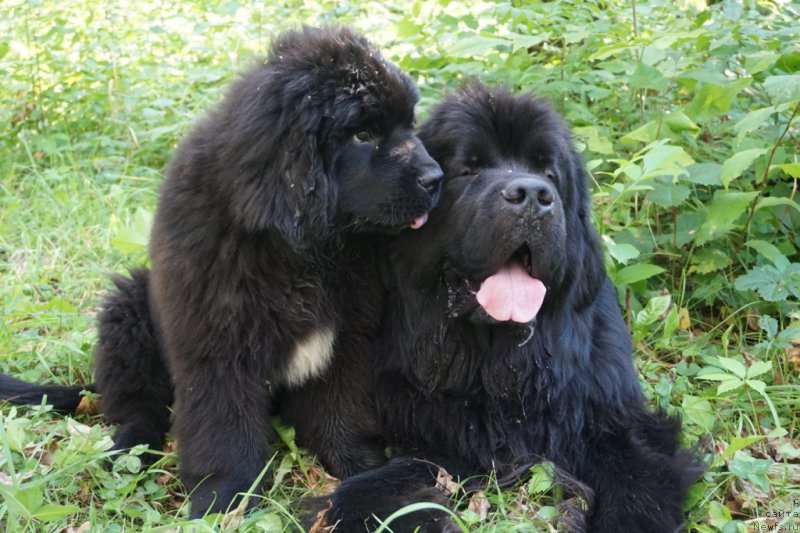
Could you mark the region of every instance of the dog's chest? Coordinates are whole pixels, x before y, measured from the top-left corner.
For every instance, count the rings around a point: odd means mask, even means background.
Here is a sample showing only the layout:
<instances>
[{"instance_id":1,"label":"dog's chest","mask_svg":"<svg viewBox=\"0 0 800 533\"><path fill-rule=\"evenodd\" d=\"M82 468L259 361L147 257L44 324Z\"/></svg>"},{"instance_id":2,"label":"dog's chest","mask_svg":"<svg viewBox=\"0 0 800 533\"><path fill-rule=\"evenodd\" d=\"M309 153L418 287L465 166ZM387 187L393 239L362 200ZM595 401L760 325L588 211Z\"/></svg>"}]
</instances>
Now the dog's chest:
<instances>
[{"instance_id":1,"label":"dog's chest","mask_svg":"<svg viewBox=\"0 0 800 533\"><path fill-rule=\"evenodd\" d=\"M333 355L333 346L335 339L334 331L331 327L320 326L296 342L284 372L284 379L287 385L292 386L299 385L322 374L330 363Z\"/></svg>"}]
</instances>

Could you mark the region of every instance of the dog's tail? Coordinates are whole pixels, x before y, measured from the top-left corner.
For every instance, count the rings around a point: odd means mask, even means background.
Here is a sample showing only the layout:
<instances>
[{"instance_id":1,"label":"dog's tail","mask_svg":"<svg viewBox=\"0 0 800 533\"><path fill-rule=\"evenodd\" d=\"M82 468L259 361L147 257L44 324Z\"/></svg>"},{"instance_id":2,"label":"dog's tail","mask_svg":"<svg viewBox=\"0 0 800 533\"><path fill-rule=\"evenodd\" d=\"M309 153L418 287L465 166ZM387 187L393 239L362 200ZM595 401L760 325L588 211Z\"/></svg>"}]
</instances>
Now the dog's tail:
<instances>
[{"instance_id":1,"label":"dog's tail","mask_svg":"<svg viewBox=\"0 0 800 533\"><path fill-rule=\"evenodd\" d=\"M54 410L65 413L75 413L80 403L83 391L95 392L95 384L70 386L54 385L41 385L27 382L4 374L0 374L0 399L16 404L25 405L36 405L44 403L53 406Z\"/></svg>"}]
</instances>

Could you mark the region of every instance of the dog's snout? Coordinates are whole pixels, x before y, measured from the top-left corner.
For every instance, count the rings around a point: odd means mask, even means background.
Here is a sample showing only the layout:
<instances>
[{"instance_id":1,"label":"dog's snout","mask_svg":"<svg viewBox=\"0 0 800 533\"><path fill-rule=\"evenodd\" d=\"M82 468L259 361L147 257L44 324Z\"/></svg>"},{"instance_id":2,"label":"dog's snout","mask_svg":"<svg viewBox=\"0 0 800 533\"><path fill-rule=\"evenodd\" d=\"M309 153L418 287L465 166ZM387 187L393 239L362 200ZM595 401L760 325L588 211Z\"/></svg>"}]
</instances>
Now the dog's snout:
<instances>
[{"instance_id":1,"label":"dog's snout","mask_svg":"<svg viewBox=\"0 0 800 533\"><path fill-rule=\"evenodd\" d=\"M551 185L542 180L535 178L517 178L510 182L501 192L502 196L506 203L514 209L523 212L529 212L535 216L540 217L547 214L552 210L555 194Z\"/></svg>"},{"instance_id":2,"label":"dog's snout","mask_svg":"<svg viewBox=\"0 0 800 533\"><path fill-rule=\"evenodd\" d=\"M438 165L435 166L431 165L423 171L417 179L418 183L429 193L434 194L438 189L443 177L443 173Z\"/></svg>"}]
</instances>

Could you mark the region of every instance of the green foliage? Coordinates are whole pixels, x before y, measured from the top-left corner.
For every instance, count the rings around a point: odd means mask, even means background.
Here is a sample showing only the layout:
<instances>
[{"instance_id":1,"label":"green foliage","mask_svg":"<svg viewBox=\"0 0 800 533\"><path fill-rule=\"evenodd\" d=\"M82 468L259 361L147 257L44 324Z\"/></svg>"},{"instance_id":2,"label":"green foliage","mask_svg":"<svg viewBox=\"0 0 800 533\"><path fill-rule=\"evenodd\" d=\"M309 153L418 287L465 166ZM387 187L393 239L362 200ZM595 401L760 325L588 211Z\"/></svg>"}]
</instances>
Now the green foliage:
<instances>
[{"instance_id":1,"label":"green foliage","mask_svg":"<svg viewBox=\"0 0 800 533\"><path fill-rule=\"evenodd\" d=\"M683 416L686 440L708 453L709 473L693 488L688 507L694 529L701 531L740 531L797 491L800 346L800 204L797 200L800 93L799 3L791 2L685 0L677 3L557 0L545 2L514 0L454 2L447 0L259 3L215 0L119 2L5 0L0 9L0 239L0 369L27 379L69 383L90 381L94 336L93 315L108 273L143 263L159 182L170 153L190 123L214 102L231 77L261 54L277 30L300 24L353 24L383 47L387 56L416 78L421 90L420 119L442 95L472 77L546 97L568 120L591 174L595 222L603 237L608 269L630 324L646 395L654 405ZM149 470L133 454L106 472L100 464L109 443L110 430L88 415L67 419L40 407L28 410L4 408L0 420L0 520L11 530L194 528L209 531L216 527L276 531L299 526L286 506L300 495L328 487L313 459L296 447L291 429L275 426L284 444L266 471L273 483L258 513L187 522L183 490L174 479L174 453ZM560 492L546 466L540 466L527 483L511 492L487 486L488 515L473 510L467 494L454 494L463 524L473 530L526 530L551 527L559 513Z\"/></svg>"}]
</instances>

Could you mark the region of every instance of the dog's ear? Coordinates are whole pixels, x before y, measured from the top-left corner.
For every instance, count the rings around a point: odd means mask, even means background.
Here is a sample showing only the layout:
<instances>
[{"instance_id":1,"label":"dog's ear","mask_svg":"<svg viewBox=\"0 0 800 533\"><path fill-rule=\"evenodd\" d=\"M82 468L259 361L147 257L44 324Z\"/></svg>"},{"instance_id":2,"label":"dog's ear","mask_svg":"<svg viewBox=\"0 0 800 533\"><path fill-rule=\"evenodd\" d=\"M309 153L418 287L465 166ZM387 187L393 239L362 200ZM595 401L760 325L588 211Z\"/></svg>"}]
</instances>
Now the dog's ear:
<instances>
[{"instance_id":1,"label":"dog's ear","mask_svg":"<svg viewBox=\"0 0 800 533\"><path fill-rule=\"evenodd\" d=\"M575 309L582 309L594 302L607 276L603 260L603 255L598 233L591 223L589 179L580 156L573 151L569 161L570 183L573 188L571 201L575 203L574 207L567 211L575 218L567 223L567 228L577 228L581 235L572 237L568 235L566 256L570 258L564 285L571 289Z\"/></svg>"},{"instance_id":2,"label":"dog's ear","mask_svg":"<svg viewBox=\"0 0 800 533\"><path fill-rule=\"evenodd\" d=\"M244 77L228 96L229 105L223 109L223 120L228 120L230 137L223 145L227 145L222 158L225 173L233 177L231 212L243 227L249 232L276 231L290 244L300 247L327 233L330 219L330 203L331 186L321 154L321 143L328 142L323 132L323 111L307 98L302 97L303 90L284 91L279 88L285 84L285 80L276 80L274 74L262 69Z\"/></svg>"}]
</instances>

